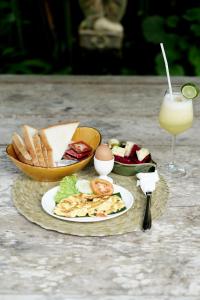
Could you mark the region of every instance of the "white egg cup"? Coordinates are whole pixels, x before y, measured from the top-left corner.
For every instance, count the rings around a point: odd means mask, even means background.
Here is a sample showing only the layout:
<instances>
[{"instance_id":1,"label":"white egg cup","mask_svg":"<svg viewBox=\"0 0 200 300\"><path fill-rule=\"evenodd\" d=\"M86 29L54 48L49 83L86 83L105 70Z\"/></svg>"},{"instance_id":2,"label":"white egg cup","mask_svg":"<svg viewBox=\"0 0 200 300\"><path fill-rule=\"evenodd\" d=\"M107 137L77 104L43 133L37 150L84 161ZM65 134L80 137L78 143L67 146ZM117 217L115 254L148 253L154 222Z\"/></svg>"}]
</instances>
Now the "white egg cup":
<instances>
[{"instance_id":1,"label":"white egg cup","mask_svg":"<svg viewBox=\"0 0 200 300\"><path fill-rule=\"evenodd\" d=\"M110 174L114 166L114 158L111 160L106 161L100 160L99 160L94 157L94 165L96 172L100 175L99 177L100 179L104 179L112 183L113 183L113 179L112 178L107 176L109 174Z\"/></svg>"}]
</instances>

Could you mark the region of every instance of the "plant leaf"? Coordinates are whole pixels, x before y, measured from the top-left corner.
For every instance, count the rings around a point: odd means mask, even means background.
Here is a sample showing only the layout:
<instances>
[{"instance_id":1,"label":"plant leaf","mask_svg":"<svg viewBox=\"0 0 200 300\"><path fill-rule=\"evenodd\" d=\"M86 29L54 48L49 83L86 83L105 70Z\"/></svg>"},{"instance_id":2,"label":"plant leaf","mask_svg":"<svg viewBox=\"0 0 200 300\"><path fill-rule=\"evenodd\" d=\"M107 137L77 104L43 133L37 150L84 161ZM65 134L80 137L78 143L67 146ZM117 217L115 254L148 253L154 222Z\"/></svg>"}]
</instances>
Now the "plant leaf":
<instances>
[{"instance_id":1,"label":"plant leaf","mask_svg":"<svg viewBox=\"0 0 200 300\"><path fill-rule=\"evenodd\" d=\"M3 48L2 55L3 56L9 56L13 54L14 52L15 54L15 49L12 47L8 47L4 49Z\"/></svg>"},{"instance_id":2,"label":"plant leaf","mask_svg":"<svg viewBox=\"0 0 200 300\"><path fill-rule=\"evenodd\" d=\"M192 24L190 28L191 28L191 30L194 34L195 36L200 37L200 24Z\"/></svg>"},{"instance_id":3,"label":"plant leaf","mask_svg":"<svg viewBox=\"0 0 200 300\"><path fill-rule=\"evenodd\" d=\"M9 66L9 73L28 74L34 73L39 74L45 74L49 73L51 69L51 65L42 60L38 59L33 59L29 60L25 60L18 63L15 63Z\"/></svg>"},{"instance_id":4,"label":"plant leaf","mask_svg":"<svg viewBox=\"0 0 200 300\"><path fill-rule=\"evenodd\" d=\"M162 54L158 54L156 57L155 61L156 65L155 68L158 75L166 75L165 67L163 59ZM169 66L171 76L172 75L184 75L185 73L184 68L180 65L175 63L171 63Z\"/></svg>"},{"instance_id":5,"label":"plant leaf","mask_svg":"<svg viewBox=\"0 0 200 300\"><path fill-rule=\"evenodd\" d=\"M12 23L16 21L16 18L14 13L11 13L7 14L7 15L4 19L4 21L8 23Z\"/></svg>"},{"instance_id":6,"label":"plant leaf","mask_svg":"<svg viewBox=\"0 0 200 300\"><path fill-rule=\"evenodd\" d=\"M170 72L171 72L171 75L176 76L181 76L185 75L185 72L183 66L179 64L172 64Z\"/></svg>"},{"instance_id":7,"label":"plant leaf","mask_svg":"<svg viewBox=\"0 0 200 300\"><path fill-rule=\"evenodd\" d=\"M188 38L186 37L181 37L179 40L179 46L181 50L185 50L189 48L190 47L190 43L188 42Z\"/></svg>"},{"instance_id":8,"label":"plant leaf","mask_svg":"<svg viewBox=\"0 0 200 300\"><path fill-rule=\"evenodd\" d=\"M192 46L189 50L189 61L194 68L195 72L195 75L199 76L200 74L200 54L199 50L196 46Z\"/></svg>"},{"instance_id":9,"label":"plant leaf","mask_svg":"<svg viewBox=\"0 0 200 300\"><path fill-rule=\"evenodd\" d=\"M0 9L4 9L11 8L11 3L8 1L0 1Z\"/></svg>"},{"instance_id":10,"label":"plant leaf","mask_svg":"<svg viewBox=\"0 0 200 300\"><path fill-rule=\"evenodd\" d=\"M166 50L168 59L172 62L180 58L180 52L176 50L179 48L179 41L176 34L170 33L165 35L165 39L163 41L166 45Z\"/></svg>"},{"instance_id":11,"label":"plant leaf","mask_svg":"<svg viewBox=\"0 0 200 300\"><path fill-rule=\"evenodd\" d=\"M151 42L157 44L163 41L166 34L165 35L164 26L164 19L160 16L154 15L156 16L152 16L148 17L143 21L142 26L143 34L145 38L148 42Z\"/></svg>"},{"instance_id":12,"label":"plant leaf","mask_svg":"<svg viewBox=\"0 0 200 300\"><path fill-rule=\"evenodd\" d=\"M160 52L155 58L155 69L157 74L160 75L166 75L165 67L162 54Z\"/></svg>"},{"instance_id":13,"label":"plant leaf","mask_svg":"<svg viewBox=\"0 0 200 300\"><path fill-rule=\"evenodd\" d=\"M187 10L184 16L183 15L184 19L185 19L189 21L198 21L199 23L200 17L200 7L195 7L197 8L192 8Z\"/></svg>"},{"instance_id":14,"label":"plant leaf","mask_svg":"<svg viewBox=\"0 0 200 300\"><path fill-rule=\"evenodd\" d=\"M168 17L167 17L166 21L166 25L171 28L176 28L177 25L179 21L180 20L178 16L173 15Z\"/></svg>"}]
</instances>

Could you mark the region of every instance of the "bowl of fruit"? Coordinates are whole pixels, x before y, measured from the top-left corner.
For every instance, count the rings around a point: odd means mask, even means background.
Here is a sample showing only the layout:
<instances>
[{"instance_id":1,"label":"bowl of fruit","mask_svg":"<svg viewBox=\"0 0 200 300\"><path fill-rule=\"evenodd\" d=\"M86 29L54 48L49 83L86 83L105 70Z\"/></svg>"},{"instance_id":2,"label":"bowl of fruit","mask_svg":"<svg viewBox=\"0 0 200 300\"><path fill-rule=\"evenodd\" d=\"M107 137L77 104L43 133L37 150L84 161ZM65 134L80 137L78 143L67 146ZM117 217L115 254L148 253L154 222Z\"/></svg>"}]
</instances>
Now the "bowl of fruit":
<instances>
[{"instance_id":1,"label":"bowl of fruit","mask_svg":"<svg viewBox=\"0 0 200 300\"><path fill-rule=\"evenodd\" d=\"M112 172L113 172L120 175L127 176L132 176L138 173L143 172L150 172L155 170L156 164L152 159L151 154L147 148L144 148L135 143L131 141L120 141L117 139L110 139L108 142L110 149L111 149L114 156L114 167Z\"/></svg>"}]
</instances>

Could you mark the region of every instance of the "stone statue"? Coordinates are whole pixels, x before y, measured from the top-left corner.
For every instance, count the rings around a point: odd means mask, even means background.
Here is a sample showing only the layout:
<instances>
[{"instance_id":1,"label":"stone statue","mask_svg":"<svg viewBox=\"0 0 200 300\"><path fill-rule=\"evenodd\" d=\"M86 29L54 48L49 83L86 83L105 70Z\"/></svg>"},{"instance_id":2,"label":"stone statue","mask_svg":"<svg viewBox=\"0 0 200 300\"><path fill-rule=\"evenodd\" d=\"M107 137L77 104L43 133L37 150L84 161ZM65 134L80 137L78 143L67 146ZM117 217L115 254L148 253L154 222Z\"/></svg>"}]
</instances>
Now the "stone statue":
<instances>
[{"instance_id":1,"label":"stone statue","mask_svg":"<svg viewBox=\"0 0 200 300\"><path fill-rule=\"evenodd\" d=\"M124 15L127 3L127 0L79 0L80 6L86 18L81 22L79 29L79 33L88 37L82 40L83 44L81 45L90 48L120 48L123 35L123 27L120 23L120 21L123 16ZM89 36L90 34L90 38L94 37L94 43L90 43Z\"/></svg>"}]
</instances>

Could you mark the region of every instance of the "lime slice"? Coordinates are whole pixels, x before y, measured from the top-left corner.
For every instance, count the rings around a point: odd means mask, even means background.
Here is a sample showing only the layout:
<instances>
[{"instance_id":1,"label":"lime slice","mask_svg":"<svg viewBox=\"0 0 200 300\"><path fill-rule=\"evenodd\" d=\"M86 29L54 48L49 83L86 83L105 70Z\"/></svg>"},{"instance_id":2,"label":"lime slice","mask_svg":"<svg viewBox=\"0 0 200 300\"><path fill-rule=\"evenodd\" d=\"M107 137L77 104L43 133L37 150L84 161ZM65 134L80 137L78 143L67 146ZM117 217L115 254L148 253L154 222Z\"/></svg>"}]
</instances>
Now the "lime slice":
<instances>
[{"instance_id":1,"label":"lime slice","mask_svg":"<svg viewBox=\"0 0 200 300\"><path fill-rule=\"evenodd\" d=\"M199 89L195 84L191 83L187 83L185 84L181 87L181 91L184 97L188 99L192 99L196 98L199 94Z\"/></svg>"}]
</instances>

